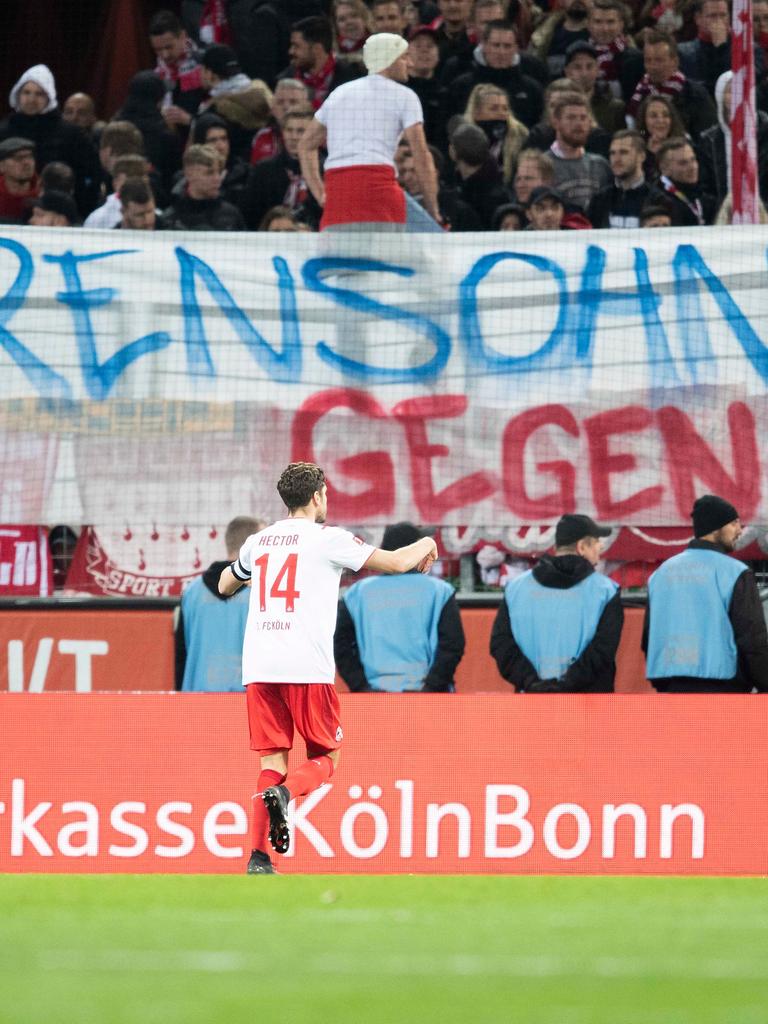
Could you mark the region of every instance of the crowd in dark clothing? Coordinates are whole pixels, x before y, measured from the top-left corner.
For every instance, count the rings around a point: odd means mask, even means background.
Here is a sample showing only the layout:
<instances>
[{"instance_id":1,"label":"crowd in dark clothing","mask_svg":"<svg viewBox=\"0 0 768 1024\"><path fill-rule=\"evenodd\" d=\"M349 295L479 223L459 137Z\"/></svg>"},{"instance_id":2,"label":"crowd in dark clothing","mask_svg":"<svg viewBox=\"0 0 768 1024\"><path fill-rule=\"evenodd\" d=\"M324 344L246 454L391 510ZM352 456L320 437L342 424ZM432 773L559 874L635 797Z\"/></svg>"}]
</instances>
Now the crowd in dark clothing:
<instances>
[{"instance_id":1,"label":"crowd in dark clothing","mask_svg":"<svg viewBox=\"0 0 768 1024\"><path fill-rule=\"evenodd\" d=\"M114 227L137 226L199 230L317 230L322 212L304 182L297 144L313 114L335 88L365 74L361 49L369 33L393 30L409 40L410 86L422 102L425 132L439 177L440 225L435 230L570 230L594 227L691 226L731 222L731 16L727 0L670 0L626 5L620 0L500 0L335 0L183 0L180 17L166 10L155 13L147 30L157 60L153 69L137 69L118 111L99 111L99 100L78 92L59 105L53 71L41 64L23 71L9 95L10 113L0 123L0 223ZM759 197L768 198L768 0L753 0ZM145 159L130 170L132 203L145 194L133 179L140 179L155 213L145 217L138 208L127 211L113 180L114 161L129 154ZM408 147L401 144L396 159L399 183L415 205L421 198Z\"/></svg>"}]
</instances>

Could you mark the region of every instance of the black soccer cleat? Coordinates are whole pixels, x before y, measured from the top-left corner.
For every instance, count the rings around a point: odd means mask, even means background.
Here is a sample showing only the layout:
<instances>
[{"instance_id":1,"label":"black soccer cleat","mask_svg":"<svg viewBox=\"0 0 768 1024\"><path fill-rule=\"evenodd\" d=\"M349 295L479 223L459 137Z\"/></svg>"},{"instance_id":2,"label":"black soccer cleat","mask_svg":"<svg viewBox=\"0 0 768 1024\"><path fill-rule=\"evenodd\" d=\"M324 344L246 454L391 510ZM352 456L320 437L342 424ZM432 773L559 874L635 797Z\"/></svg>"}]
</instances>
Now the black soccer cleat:
<instances>
[{"instance_id":1,"label":"black soccer cleat","mask_svg":"<svg viewBox=\"0 0 768 1024\"><path fill-rule=\"evenodd\" d=\"M247 874L275 874L279 873L275 869L268 854L259 850L253 850L248 863L246 871Z\"/></svg>"},{"instance_id":2,"label":"black soccer cleat","mask_svg":"<svg viewBox=\"0 0 768 1024\"><path fill-rule=\"evenodd\" d=\"M290 837L287 819L288 806L290 799L290 793L284 785L278 785L267 788L262 794L262 798L267 809L270 821L269 840L275 852L283 854L287 852L290 842Z\"/></svg>"}]
</instances>

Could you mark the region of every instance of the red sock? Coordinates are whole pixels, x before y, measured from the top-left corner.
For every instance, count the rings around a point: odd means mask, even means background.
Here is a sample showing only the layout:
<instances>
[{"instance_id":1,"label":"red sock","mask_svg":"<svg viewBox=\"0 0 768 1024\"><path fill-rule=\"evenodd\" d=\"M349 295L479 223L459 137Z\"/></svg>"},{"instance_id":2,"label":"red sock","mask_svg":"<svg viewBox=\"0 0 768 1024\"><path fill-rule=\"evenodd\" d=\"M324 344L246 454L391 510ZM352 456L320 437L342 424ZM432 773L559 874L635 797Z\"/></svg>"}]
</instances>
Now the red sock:
<instances>
[{"instance_id":1,"label":"red sock","mask_svg":"<svg viewBox=\"0 0 768 1024\"><path fill-rule=\"evenodd\" d=\"M288 790L292 799L306 794L316 789L329 779L333 773L334 769L333 761L326 755L321 755L307 761L297 770L286 777L284 784Z\"/></svg>"},{"instance_id":2,"label":"red sock","mask_svg":"<svg viewBox=\"0 0 768 1024\"><path fill-rule=\"evenodd\" d=\"M252 798L252 849L267 853L269 848L267 836L269 820L266 807L262 799L261 794L266 788L280 784L284 781L285 775L271 769L262 769L257 782L257 791Z\"/></svg>"}]
</instances>

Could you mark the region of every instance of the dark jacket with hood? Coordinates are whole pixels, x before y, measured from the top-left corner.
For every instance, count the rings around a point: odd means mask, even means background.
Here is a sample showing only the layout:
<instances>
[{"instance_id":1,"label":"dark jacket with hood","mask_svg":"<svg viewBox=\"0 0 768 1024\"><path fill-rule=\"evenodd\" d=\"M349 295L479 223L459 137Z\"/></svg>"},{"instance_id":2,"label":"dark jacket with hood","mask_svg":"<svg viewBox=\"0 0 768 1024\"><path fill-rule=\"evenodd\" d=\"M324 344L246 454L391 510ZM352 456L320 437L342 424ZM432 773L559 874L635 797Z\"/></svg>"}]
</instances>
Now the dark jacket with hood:
<instances>
[{"instance_id":1,"label":"dark jacket with hood","mask_svg":"<svg viewBox=\"0 0 768 1024\"><path fill-rule=\"evenodd\" d=\"M180 168L182 155L182 138L167 127L159 109L159 104L167 92L166 84L152 71L143 71L135 74L130 83L127 98L115 119L131 122L141 133L144 141L145 155L158 174L163 188L168 193L171 188L173 176Z\"/></svg>"},{"instance_id":2,"label":"dark jacket with hood","mask_svg":"<svg viewBox=\"0 0 768 1024\"><path fill-rule=\"evenodd\" d=\"M510 202L511 196L503 183L501 173L495 159L490 155L483 165L478 168L474 173L465 179L457 178L458 198L467 204L478 214L483 230L491 230L495 211L500 205Z\"/></svg>"},{"instance_id":3,"label":"dark jacket with hood","mask_svg":"<svg viewBox=\"0 0 768 1024\"><path fill-rule=\"evenodd\" d=\"M619 590L605 605L593 638L560 679L541 679L515 639L506 601L502 600L492 629L490 651L496 661L500 674L521 692L613 692L616 668L615 661L623 624L623 611ZM572 588L594 572L594 567L582 556L573 553L557 556L542 556L533 571L534 578L541 586L561 590Z\"/></svg>"},{"instance_id":4,"label":"dark jacket with hood","mask_svg":"<svg viewBox=\"0 0 768 1024\"><path fill-rule=\"evenodd\" d=\"M454 80L447 89L447 111L449 115L463 113L472 90L477 84L492 84L504 90L507 94L511 110L517 119L530 129L540 120L544 109L543 91L539 82L525 74L519 64L513 67L504 69L496 69L480 62L475 55L470 71Z\"/></svg>"}]
</instances>

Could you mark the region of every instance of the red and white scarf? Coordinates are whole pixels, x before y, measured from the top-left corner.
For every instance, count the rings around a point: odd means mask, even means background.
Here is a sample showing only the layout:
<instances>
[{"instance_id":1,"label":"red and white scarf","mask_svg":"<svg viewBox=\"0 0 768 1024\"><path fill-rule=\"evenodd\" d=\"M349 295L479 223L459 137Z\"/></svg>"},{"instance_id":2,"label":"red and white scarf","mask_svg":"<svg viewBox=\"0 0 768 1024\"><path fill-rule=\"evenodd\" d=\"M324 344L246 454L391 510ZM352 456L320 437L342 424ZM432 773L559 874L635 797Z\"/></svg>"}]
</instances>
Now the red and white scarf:
<instances>
[{"instance_id":1,"label":"red and white scarf","mask_svg":"<svg viewBox=\"0 0 768 1024\"><path fill-rule=\"evenodd\" d=\"M306 202L309 194L308 186L301 174L293 171L289 168L287 169L289 184L283 199L282 204L293 210L298 209L302 204Z\"/></svg>"},{"instance_id":2,"label":"red and white scarf","mask_svg":"<svg viewBox=\"0 0 768 1024\"><path fill-rule=\"evenodd\" d=\"M226 12L225 0L206 0L205 6L201 16L199 33L201 41L209 45L213 43L220 44L232 45L233 39Z\"/></svg>"},{"instance_id":3,"label":"red and white scarf","mask_svg":"<svg viewBox=\"0 0 768 1024\"><path fill-rule=\"evenodd\" d=\"M598 54L597 59L599 71L599 77L607 83L618 80L619 71L616 60L617 56L626 50L628 44L625 38L618 35L610 44L599 45L593 42L592 43Z\"/></svg>"},{"instance_id":4,"label":"red and white scarf","mask_svg":"<svg viewBox=\"0 0 768 1024\"><path fill-rule=\"evenodd\" d=\"M156 67L154 72L174 89L178 84L182 92L203 88L198 53L190 40L187 40L185 53L178 61L169 62L158 57Z\"/></svg>"},{"instance_id":5,"label":"red and white scarf","mask_svg":"<svg viewBox=\"0 0 768 1024\"><path fill-rule=\"evenodd\" d=\"M672 97L680 95L686 82L686 77L682 72L676 71L664 82L660 85L653 84L646 72L639 81L627 106L627 114L634 118L643 99L650 95L661 95Z\"/></svg>"},{"instance_id":6,"label":"red and white scarf","mask_svg":"<svg viewBox=\"0 0 768 1024\"><path fill-rule=\"evenodd\" d=\"M315 73L307 71L296 71L295 77L307 85L312 92L312 107L317 111L327 97L330 90L333 76L336 66L336 60L333 54L329 54L329 57L319 72Z\"/></svg>"}]
</instances>

